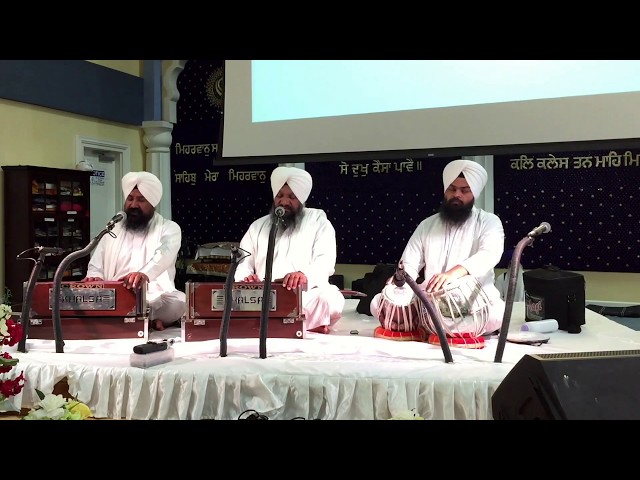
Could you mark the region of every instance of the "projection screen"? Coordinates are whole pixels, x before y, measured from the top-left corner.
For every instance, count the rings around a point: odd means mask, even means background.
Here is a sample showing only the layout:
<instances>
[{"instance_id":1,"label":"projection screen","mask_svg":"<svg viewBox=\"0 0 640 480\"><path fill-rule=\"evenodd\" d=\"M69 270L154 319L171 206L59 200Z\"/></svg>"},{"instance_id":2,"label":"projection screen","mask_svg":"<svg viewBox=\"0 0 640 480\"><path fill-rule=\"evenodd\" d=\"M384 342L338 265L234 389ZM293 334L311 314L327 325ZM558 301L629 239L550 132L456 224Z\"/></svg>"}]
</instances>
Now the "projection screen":
<instances>
[{"instance_id":1,"label":"projection screen","mask_svg":"<svg viewBox=\"0 0 640 480\"><path fill-rule=\"evenodd\" d=\"M399 153L433 155L479 155L533 152L568 144L573 148L613 148L637 145L640 138L640 61L636 60L230 60L225 62L225 95L220 162L285 162L358 159L373 152L380 158L395 156Z\"/></svg>"}]
</instances>

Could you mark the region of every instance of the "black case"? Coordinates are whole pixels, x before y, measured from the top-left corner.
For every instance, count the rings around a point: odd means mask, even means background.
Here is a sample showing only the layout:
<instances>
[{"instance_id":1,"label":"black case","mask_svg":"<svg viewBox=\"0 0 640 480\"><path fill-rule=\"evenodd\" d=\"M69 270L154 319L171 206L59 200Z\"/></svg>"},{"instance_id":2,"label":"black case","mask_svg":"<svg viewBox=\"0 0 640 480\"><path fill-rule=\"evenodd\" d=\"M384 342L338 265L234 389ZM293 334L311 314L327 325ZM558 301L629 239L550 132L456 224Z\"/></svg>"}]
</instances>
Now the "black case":
<instances>
[{"instance_id":1,"label":"black case","mask_svg":"<svg viewBox=\"0 0 640 480\"><path fill-rule=\"evenodd\" d=\"M585 325L585 281L583 275L573 272L565 271L551 265L545 267L524 272L523 277L525 293L525 318L526 322L547 319L557 319L559 328L570 333L581 333L581 325Z\"/></svg>"},{"instance_id":2,"label":"black case","mask_svg":"<svg viewBox=\"0 0 640 480\"><path fill-rule=\"evenodd\" d=\"M386 264L378 263L374 268L373 272L366 273L361 283L355 283L359 280L352 282L352 288L368 295L360 299L356 307L356 312L372 316L370 309L370 305L371 301L376 294L381 292L384 288L388 279L395 274L397 268L397 264Z\"/></svg>"}]
</instances>

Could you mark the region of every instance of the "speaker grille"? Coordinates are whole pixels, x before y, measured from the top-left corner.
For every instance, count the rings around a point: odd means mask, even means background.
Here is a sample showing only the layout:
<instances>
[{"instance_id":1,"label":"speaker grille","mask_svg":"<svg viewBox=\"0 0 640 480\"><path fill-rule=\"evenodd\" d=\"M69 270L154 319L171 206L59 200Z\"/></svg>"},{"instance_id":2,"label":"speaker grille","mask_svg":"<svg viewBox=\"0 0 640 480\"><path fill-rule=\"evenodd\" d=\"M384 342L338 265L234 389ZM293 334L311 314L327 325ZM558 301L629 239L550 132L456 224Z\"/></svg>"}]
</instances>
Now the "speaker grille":
<instances>
[{"instance_id":1,"label":"speaker grille","mask_svg":"<svg viewBox=\"0 0 640 480\"><path fill-rule=\"evenodd\" d=\"M495 419L579 419L640 420L640 350L620 350L613 351L579 352L570 353L525 355L507 375L492 396L492 412Z\"/></svg>"},{"instance_id":2,"label":"speaker grille","mask_svg":"<svg viewBox=\"0 0 640 480\"><path fill-rule=\"evenodd\" d=\"M531 356L540 360L562 360L577 359L594 358L617 357L640 356L640 350L620 350L618 351L605 351L583 352L550 353L542 354L531 354Z\"/></svg>"}]
</instances>

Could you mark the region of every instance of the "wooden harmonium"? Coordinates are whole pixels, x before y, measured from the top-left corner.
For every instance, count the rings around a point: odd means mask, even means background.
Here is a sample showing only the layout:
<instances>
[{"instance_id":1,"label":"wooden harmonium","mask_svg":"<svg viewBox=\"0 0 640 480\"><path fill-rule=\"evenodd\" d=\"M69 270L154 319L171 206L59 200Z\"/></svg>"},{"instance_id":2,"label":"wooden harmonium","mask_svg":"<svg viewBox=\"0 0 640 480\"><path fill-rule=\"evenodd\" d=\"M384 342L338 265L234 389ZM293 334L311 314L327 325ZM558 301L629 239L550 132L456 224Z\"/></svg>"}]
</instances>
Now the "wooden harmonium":
<instances>
[{"instance_id":1,"label":"wooden harmonium","mask_svg":"<svg viewBox=\"0 0 640 480\"><path fill-rule=\"evenodd\" d=\"M60 299L59 304L62 335L63 340L90 340L131 338L148 339L148 330L149 310L146 299L146 284L136 291L125 288L120 281L102 281L100 282L62 282L60 288ZM37 282L33 291L27 337L42 339L55 339L53 323L53 282Z\"/></svg>"},{"instance_id":2,"label":"wooden harmonium","mask_svg":"<svg viewBox=\"0 0 640 480\"><path fill-rule=\"evenodd\" d=\"M225 311L226 295L225 283L207 282L189 282L185 286L187 301L187 313L182 322L182 340L186 342L219 339ZM264 292L264 282L238 282L232 284L232 304L229 314L227 338L260 338L260 329ZM301 305L301 289L288 290L279 283L271 283L270 304L266 321L266 333L268 338L305 338L305 320Z\"/></svg>"}]
</instances>

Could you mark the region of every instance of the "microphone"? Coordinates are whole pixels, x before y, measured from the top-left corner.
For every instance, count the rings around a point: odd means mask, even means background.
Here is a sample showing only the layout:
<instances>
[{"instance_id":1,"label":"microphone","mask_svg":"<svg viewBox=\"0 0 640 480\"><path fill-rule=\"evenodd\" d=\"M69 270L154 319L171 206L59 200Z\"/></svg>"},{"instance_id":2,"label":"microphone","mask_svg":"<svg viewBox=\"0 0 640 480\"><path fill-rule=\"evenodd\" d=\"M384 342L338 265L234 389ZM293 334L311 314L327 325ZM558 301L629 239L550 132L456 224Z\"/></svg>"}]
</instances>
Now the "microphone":
<instances>
[{"instance_id":1,"label":"microphone","mask_svg":"<svg viewBox=\"0 0 640 480\"><path fill-rule=\"evenodd\" d=\"M127 215L124 211L120 211L117 213L111 219L107 224L107 228L111 228L118 222L126 220L127 216Z\"/></svg>"},{"instance_id":2,"label":"microphone","mask_svg":"<svg viewBox=\"0 0 640 480\"><path fill-rule=\"evenodd\" d=\"M280 206L279 206L275 208L275 214L279 219L283 218L285 211L284 207Z\"/></svg>"},{"instance_id":3,"label":"microphone","mask_svg":"<svg viewBox=\"0 0 640 480\"><path fill-rule=\"evenodd\" d=\"M404 273L404 269L402 265L402 262L400 262L393 276L393 284L397 287L402 287L405 285L406 281Z\"/></svg>"},{"instance_id":4,"label":"microphone","mask_svg":"<svg viewBox=\"0 0 640 480\"><path fill-rule=\"evenodd\" d=\"M536 236L540 234L547 233L551 231L551 227L549 223L545 222L542 222L539 226L535 228L527 234L528 237L532 237Z\"/></svg>"}]
</instances>

